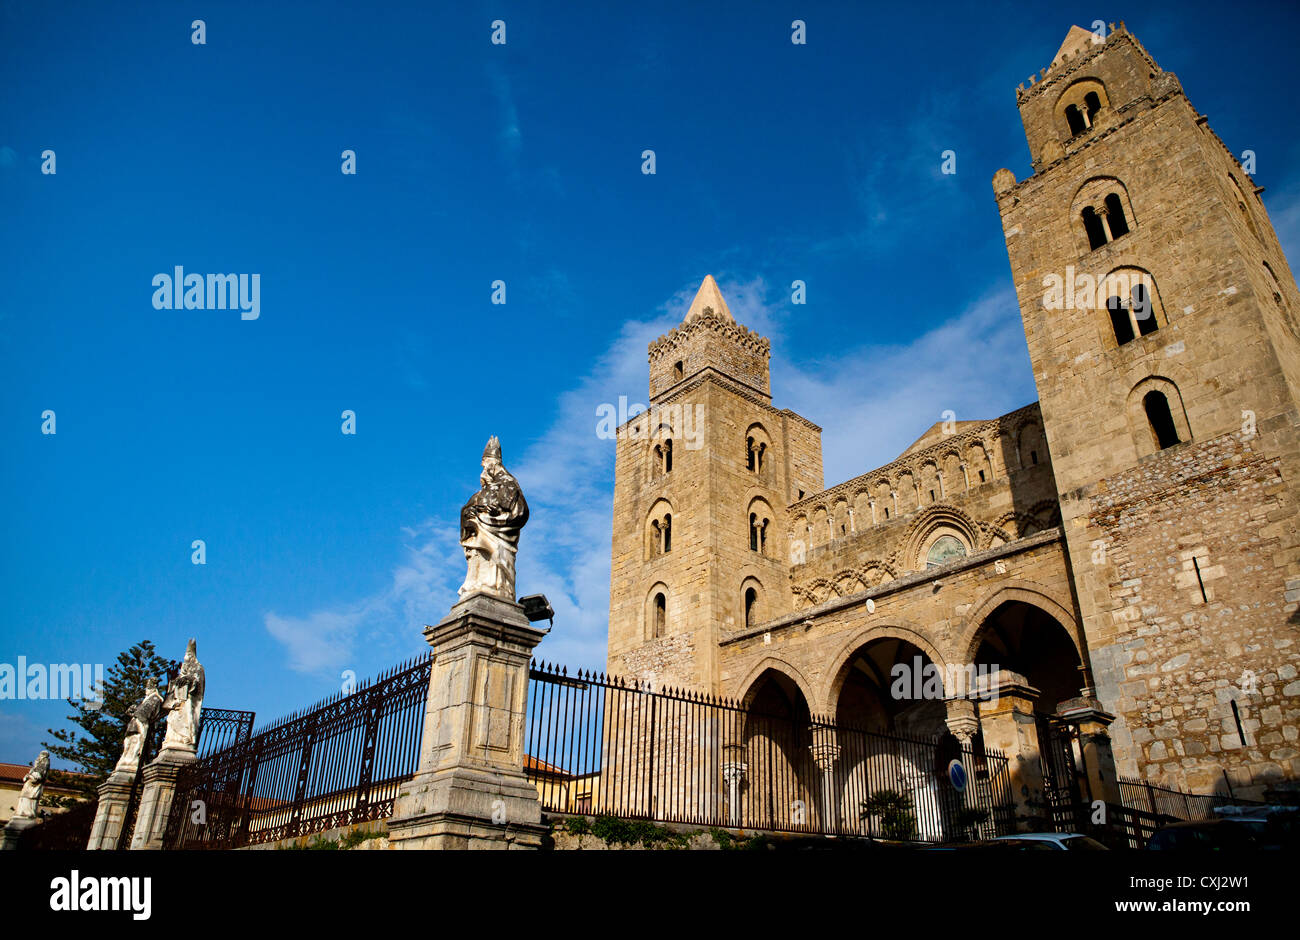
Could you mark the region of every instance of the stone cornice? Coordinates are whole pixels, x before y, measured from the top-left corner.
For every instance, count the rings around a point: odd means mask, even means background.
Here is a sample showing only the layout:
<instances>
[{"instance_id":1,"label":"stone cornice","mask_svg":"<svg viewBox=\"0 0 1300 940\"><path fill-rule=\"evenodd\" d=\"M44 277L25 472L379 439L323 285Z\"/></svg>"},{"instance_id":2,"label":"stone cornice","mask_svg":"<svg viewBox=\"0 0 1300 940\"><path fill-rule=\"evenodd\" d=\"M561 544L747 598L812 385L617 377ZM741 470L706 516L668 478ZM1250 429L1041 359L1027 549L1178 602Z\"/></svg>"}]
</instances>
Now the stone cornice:
<instances>
[{"instance_id":1,"label":"stone cornice","mask_svg":"<svg viewBox=\"0 0 1300 940\"><path fill-rule=\"evenodd\" d=\"M648 359L652 363L657 359L676 349L698 333L708 331L721 334L739 345L757 354L770 357L770 341L756 332L738 323L725 319L713 311L712 307L706 307L703 312L689 319L649 344Z\"/></svg>"},{"instance_id":2,"label":"stone cornice","mask_svg":"<svg viewBox=\"0 0 1300 940\"><path fill-rule=\"evenodd\" d=\"M685 384L668 392L652 401L651 408L668 406L707 383L711 383L759 407L769 414L793 419L820 433L822 429L814 423L789 409L777 409L770 402L747 390L748 387L710 368L695 374L697 378L685 380ZM643 412L629 418L625 423L617 428L616 432L621 431L634 421L648 413Z\"/></svg>"}]
</instances>

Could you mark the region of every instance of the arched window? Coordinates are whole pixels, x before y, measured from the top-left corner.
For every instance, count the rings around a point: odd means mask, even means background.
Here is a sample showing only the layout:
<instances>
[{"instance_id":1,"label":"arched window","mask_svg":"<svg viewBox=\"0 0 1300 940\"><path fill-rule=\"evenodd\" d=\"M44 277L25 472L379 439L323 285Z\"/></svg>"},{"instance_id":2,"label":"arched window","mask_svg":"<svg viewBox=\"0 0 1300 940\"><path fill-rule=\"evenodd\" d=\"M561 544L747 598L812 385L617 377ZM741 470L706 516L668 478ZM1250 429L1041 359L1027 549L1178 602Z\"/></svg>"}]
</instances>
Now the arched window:
<instances>
[{"instance_id":1,"label":"arched window","mask_svg":"<svg viewBox=\"0 0 1300 940\"><path fill-rule=\"evenodd\" d=\"M1106 211L1105 223L1110 232L1111 240L1116 239L1129 232L1129 227L1126 220L1123 206L1118 194L1110 193L1105 197L1104 204Z\"/></svg>"},{"instance_id":2,"label":"arched window","mask_svg":"<svg viewBox=\"0 0 1300 940\"><path fill-rule=\"evenodd\" d=\"M1167 397L1163 392L1152 390L1143 396L1143 405L1153 434L1160 449L1168 448L1180 442Z\"/></svg>"},{"instance_id":3,"label":"arched window","mask_svg":"<svg viewBox=\"0 0 1300 940\"><path fill-rule=\"evenodd\" d=\"M1089 242L1090 249L1098 248L1107 243L1105 231L1100 217L1093 206L1087 206L1082 210L1081 217Z\"/></svg>"},{"instance_id":4,"label":"arched window","mask_svg":"<svg viewBox=\"0 0 1300 940\"><path fill-rule=\"evenodd\" d=\"M672 541L672 527L671 504L666 500L661 499L656 502L648 516L647 533L648 550L647 555L649 559L666 554L671 551Z\"/></svg>"},{"instance_id":5,"label":"arched window","mask_svg":"<svg viewBox=\"0 0 1300 940\"><path fill-rule=\"evenodd\" d=\"M665 440L662 445L663 450L662 463L664 473L671 472L672 468L673 452L673 440L670 438Z\"/></svg>"},{"instance_id":6,"label":"arched window","mask_svg":"<svg viewBox=\"0 0 1300 940\"><path fill-rule=\"evenodd\" d=\"M684 375L684 368L683 361L678 360L674 365L673 372L674 381L679 381L683 379Z\"/></svg>"},{"instance_id":7,"label":"arched window","mask_svg":"<svg viewBox=\"0 0 1300 940\"><path fill-rule=\"evenodd\" d=\"M1146 336L1159 330L1157 293L1150 275L1139 269L1118 269L1106 277L1099 287L1099 296L1107 296L1107 311L1117 344L1121 346L1131 341L1138 336Z\"/></svg>"},{"instance_id":8,"label":"arched window","mask_svg":"<svg viewBox=\"0 0 1300 940\"><path fill-rule=\"evenodd\" d=\"M758 622L758 594L755 588L751 587L745 590L744 601L744 608L745 626L749 627Z\"/></svg>"},{"instance_id":9,"label":"arched window","mask_svg":"<svg viewBox=\"0 0 1300 940\"><path fill-rule=\"evenodd\" d=\"M1140 335L1147 335L1157 330L1158 326L1155 316L1149 290L1144 284L1139 283L1134 286L1130 296L1130 306Z\"/></svg>"},{"instance_id":10,"label":"arched window","mask_svg":"<svg viewBox=\"0 0 1300 940\"><path fill-rule=\"evenodd\" d=\"M964 544L954 536L948 535L943 535L932 544L927 553L926 560L927 569L941 566L956 558L964 557L967 553Z\"/></svg>"},{"instance_id":11,"label":"arched window","mask_svg":"<svg viewBox=\"0 0 1300 940\"><path fill-rule=\"evenodd\" d=\"M1062 92L1055 106L1055 112L1059 120L1063 118L1067 128L1067 138L1073 138L1094 127L1096 115L1109 104L1105 88L1101 81L1093 77L1085 77L1075 82Z\"/></svg>"},{"instance_id":12,"label":"arched window","mask_svg":"<svg viewBox=\"0 0 1300 940\"><path fill-rule=\"evenodd\" d=\"M1088 127L1083 114L1076 105L1072 104L1066 107L1065 112L1070 134L1072 137L1083 132Z\"/></svg>"},{"instance_id":13,"label":"arched window","mask_svg":"<svg viewBox=\"0 0 1300 940\"><path fill-rule=\"evenodd\" d=\"M1123 300L1118 296L1110 296L1107 301L1107 308L1109 313L1117 344L1122 345L1134 339L1134 332L1128 311L1125 307Z\"/></svg>"},{"instance_id":14,"label":"arched window","mask_svg":"<svg viewBox=\"0 0 1300 940\"><path fill-rule=\"evenodd\" d=\"M1079 187L1071 204L1071 213L1080 221L1088 251L1093 251L1130 233L1136 226L1135 210L1128 191L1123 182L1115 177L1099 176L1088 180Z\"/></svg>"},{"instance_id":15,"label":"arched window","mask_svg":"<svg viewBox=\"0 0 1300 940\"><path fill-rule=\"evenodd\" d=\"M1085 95L1084 100L1088 124L1091 125L1096 115L1101 110L1101 104L1099 96L1097 92L1089 92Z\"/></svg>"},{"instance_id":16,"label":"arched window","mask_svg":"<svg viewBox=\"0 0 1300 940\"><path fill-rule=\"evenodd\" d=\"M654 602L654 615L653 636L656 638L662 637L666 635L666 598L664 592L659 592L655 595Z\"/></svg>"},{"instance_id":17,"label":"arched window","mask_svg":"<svg viewBox=\"0 0 1300 940\"><path fill-rule=\"evenodd\" d=\"M769 520L756 513L751 512L750 517L750 549L765 555L766 536Z\"/></svg>"}]
</instances>

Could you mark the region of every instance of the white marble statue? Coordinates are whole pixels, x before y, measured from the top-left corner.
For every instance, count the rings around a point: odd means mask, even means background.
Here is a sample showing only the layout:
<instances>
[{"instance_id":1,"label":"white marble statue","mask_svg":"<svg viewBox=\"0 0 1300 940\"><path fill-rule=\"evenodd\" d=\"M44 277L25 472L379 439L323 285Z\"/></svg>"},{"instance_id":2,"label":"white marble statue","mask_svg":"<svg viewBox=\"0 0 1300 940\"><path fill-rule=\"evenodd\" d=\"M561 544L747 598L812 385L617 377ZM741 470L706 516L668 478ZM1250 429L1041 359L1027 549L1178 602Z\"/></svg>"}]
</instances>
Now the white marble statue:
<instances>
[{"instance_id":1,"label":"white marble statue","mask_svg":"<svg viewBox=\"0 0 1300 940\"><path fill-rule=\"evenodd\" d=\"M157 680L149 677L145 682L145 693L141 700L134 706L129 717L123 743L123 752L114 769L114 773L124 773L134 776L138 769L151 726L161 713L163 700L157 689Z\"/></svg>"},{"instance_id":2,"label":"white marble statue","mask_svg":"<svg viewBox=\"0 0 1300 940\"><path fill-rule=\"evenodd\" d=\"M162 704L162 709L166 714L167 728L162 750L173 748L193 751L197 746L201 725L202 706L205 689L205 674L202 666L197 659L195 639L190 638L178 675L169 682L167 695Z\"/></svg>"},{"instance_id":3,"label":"white marble statue","mask_svg":"<svg viewBox=\"0 0 1300 940\"><path fill-rule=\"evenodd\" d=\"M21 791L13 815L12 819L36 819L38 807L48 776L50 767L48 751L42 750L30 769L23 778Z\"/></svg>"},{"instance_id":4,"label":"white marble statue","mask_svg":"<svg viewBox=\"0 0 1300 940\"><path fill-rule=\"evenodd\" d=\"M499 441L494 435L487 444L482 458L481 489L463 506L461 514L461 541L468 565L467 577L458 592L461 598L479 591L511 602L515 602L515 560L520 533L529 516L528 506L517 481L503 466Z\"/></svg>"}]
</instances>

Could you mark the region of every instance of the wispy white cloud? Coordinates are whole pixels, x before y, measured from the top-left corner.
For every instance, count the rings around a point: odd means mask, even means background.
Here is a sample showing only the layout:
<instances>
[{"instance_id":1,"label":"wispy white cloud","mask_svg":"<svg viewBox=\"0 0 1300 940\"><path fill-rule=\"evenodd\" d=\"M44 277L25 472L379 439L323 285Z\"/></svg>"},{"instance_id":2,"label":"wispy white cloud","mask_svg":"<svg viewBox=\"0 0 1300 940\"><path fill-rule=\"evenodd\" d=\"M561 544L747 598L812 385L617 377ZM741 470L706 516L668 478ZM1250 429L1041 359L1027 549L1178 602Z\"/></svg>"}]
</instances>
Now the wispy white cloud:
<instances>
[{"instance_id":1,"label":"wispy white cloud","mask_svg":"<svg viewBox=\"0 0 1300 940\"><path fill-rule=\"evenodd\" d=\"M431 612L448 610L462 579L464 563L455 527L435 519L402 530L405 537L403 561L392 571L389 585L383 590L349 604L318 610L302 616L265 612L263 622L268 632L286 648L290 668L298 672L319 674L334 673L353 664L358 642L392 648L395 656L409 648L409 624L427 622Z\"/></svg>"}]
</instances>

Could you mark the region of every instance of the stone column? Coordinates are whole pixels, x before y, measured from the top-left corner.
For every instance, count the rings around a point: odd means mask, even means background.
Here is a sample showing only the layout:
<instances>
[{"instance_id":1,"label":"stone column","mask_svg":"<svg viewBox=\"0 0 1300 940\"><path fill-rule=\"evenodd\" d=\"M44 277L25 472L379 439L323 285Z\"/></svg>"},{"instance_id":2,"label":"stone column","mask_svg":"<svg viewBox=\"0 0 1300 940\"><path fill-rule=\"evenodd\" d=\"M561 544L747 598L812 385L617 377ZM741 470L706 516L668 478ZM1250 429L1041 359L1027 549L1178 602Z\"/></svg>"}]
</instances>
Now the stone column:
<instances>
[{"instance_id":1,"label":"stone column","mask_svg":"<svg viewBox=\"0 0 1300 940\"><path fill-rule=\"evenodd\" d=\"M729 759L722 763L722 775L727 786L728 798L728 820L730 825L737 828L741 827L740 798L740 788L747 771L747 764L743 760ZM743 748L734 748L736 750L743 756ZM732 751L733 747L728 747L724 750ZM727 757L734 757L730 753Z\"/></svg>"},{"instance_id":2,"label":"stone column","mask_svg":"<svg viewBox=\"0 0 1300 940\"><path fill-rule=\"evenodd\" d=\"M529 664L532 652L547 631L531 626L519 604L480 592L466 595L437 626L425 627L425 637L434 650L418 773L401 787L388 825L390 846L395 849L482 849L539 848L545 831L536 789L523 772L525 721Z\"/></svg>"},{"instance_id":3,"label":"stone column","mask_svg":"<svg viewBox=\"0 0 1300 940\"><path fill-rule=\"evenodd\" d=\"M157 757L146 766L142 774L143 788L130 845L131 850L154 850L163 848L163 839L175 794L177 778L182 768L197 760L195 748L190 745L164 747Z\"/></svg>"},{"instance_id":4,"label":"stone column","mask_svg":"<svg viewBox=\"0 0 1300 940\"><path fill-rule=\"evenodd\" d=\"M967 753L972 747L973 738L980 731L980 723L977 714L975 702L966 698L952 698L945 701L947 715L945 723L949 730L958 740L961 746L960 757L966 775L966 786L961 795L962 806L971 806L974 783L972 768L966 761Z\"/></svg>"},{"instance_id":5,"label":"stone column","mask_svg":"<svg viewBox=\"0 0 1300 940\"><path fill-rule=\"evenodd\" d=\"M87 850L115 850L121 845L122 831L128 811L134 775L115 770L98 789L98 801L95 819L87 846Z\"/></svg>"},{"instance_id":6,"label":"stone column","mask_svg":"<svg viewBox=\"0 0 1300 940\"><path fill-rule=\"evenodd\" d=\"M834 833L838 822L838 796L835 783L834 765L840 754L840 746L837 741L834 728L826 726L814 726L813 731L813 743L809 746L813 761L819 773L820 781L821 818L823 831L829 834Z\"/></svg>"},{"instance_id":7,"label":"stone column","mask_svg":"<svg viewBox=\"0 0 1300 940\"><path fill-rule=\"evenodd\" d=\"M1014 801L1016 825L1019 831L1034 831L1041 828L1045 818L1043 790L1044 780L1034 707L1040 693L1020 674L1002 670L988 677L986 691L990 698L980 704L980 719L985 746L1001 751L1006 757L1011 793Z\"/></svg>"},{"instance_id":8,"label":"stone column","mask_svg":"<svg viewBox=\"0 0 1300 940\"><path fill-rule=\"evenodd\" d=\"M1108 803L1121 804L1121 798L1116 767L1108 727L1116 718L1102 709L1099 701L1089 694L1062 702L1057 709L1057 716L1076 727L1082 761L1091 800L1102 800Z\"/></svg>"}]
</instances>

